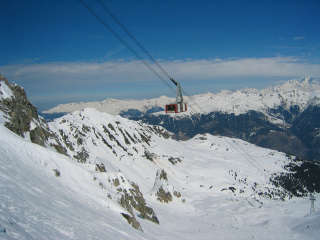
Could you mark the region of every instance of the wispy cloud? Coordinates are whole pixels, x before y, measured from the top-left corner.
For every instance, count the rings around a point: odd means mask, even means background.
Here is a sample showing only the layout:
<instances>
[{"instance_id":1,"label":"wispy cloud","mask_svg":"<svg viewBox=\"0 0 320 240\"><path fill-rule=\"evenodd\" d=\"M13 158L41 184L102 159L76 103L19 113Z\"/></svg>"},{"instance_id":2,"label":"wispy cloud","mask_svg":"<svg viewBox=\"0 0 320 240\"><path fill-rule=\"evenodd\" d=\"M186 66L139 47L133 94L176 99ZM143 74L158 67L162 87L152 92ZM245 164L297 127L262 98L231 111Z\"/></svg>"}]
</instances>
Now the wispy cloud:
<instances>
[{"instance_id":1,"label":"wispy cloud","mask_svg":"<svg viewBox=\"0 0 320 240\"><path fill-rule=\"evenodd\" d=\"M253 58L231 59L174 60L170 61L160 61L161 65L176 77L180 79L190 79L209 80L214 78L225 77L298 77L307 74L318 77L320 76L320 64L312 64L293 57L274 57L270 58ZM140 61L132 61L118 60L116 61L94 62L64 62L36 64L27 64L0 66L0 71L9 78L15 80L21 80L38 82L39 81L70 81L80 84L82 80L89 80L95 82L103 81L106 82L119 82L146 81L151 78L156 78Z\"/></svg>"},{"instance_id":2,"label":"wispy cloud","mask_svg":"<svg viewBox=\"0 0 320 240\"><path fill-rule=\"evenodd\" d=\"M77 93L85 95L100 95L103 91L108 92L112 95L123 92L131 96L136 95L142 96L141 92L157 91L151 88L158 83L157 88L161 84L157 77L153 74L139 61L135 61L117 60L118 61L92 62L61 62L53 63L9 65L4 66L0 66L0 72L10 80L18 83L27 88L32 97L48 96L66 96ZM233 79L237 79L237 87L241 86L241 80L248 78L260 79L276 78L280 79L299 78L307 74L316 77L320 77L320 64L312 64L294 57L271 57L269 58L251 58L229 59L208 59L166 60L161 60L160 63L172 76L186 84L190 84L194 86L207 86L211 85L219 80L228 78ZM230 83L225 82L225 86L220 82L220 88L230 88ZM141 89L147 84L148 89Z\"/></svg>"},{"instance_id":3,"label":"wispy cloud","mask_svg":"<svg viewBox=\"0 0 320 240\"><path fill-rule=\"evenodd\" d=\"M185 76L190 75L201 77L207 79L221 77L262 77L266 78L271 77L298 77L306 73L315 76L320 76L320 64L312 64L301 61L299 59L291 57L276 57L272 58L251 58L228 60L202 60L178 63L175 70L178 73ZM174 68L174 63L172 67Z\"/></svg>"},{"instance_id":4,"label":"wispy cloud","mask_svg":"<svg viewBox=\"0 0 320 240\"><path fill-rule=\"evenodd\" d=\"M303 40L306 38L303 36L296 36L292 38L294 39L292 40L298 41Z\"/></svg>"}]
</instances>

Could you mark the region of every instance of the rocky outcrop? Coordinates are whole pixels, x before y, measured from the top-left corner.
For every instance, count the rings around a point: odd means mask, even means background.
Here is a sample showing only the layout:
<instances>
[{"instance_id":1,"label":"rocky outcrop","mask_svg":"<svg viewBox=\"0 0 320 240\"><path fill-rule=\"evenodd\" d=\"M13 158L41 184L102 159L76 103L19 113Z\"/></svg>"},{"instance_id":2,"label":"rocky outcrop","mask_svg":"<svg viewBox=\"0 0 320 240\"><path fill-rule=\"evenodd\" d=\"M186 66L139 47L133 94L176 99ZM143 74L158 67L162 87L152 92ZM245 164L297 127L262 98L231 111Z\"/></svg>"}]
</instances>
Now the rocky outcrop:
<instances>
[{"instance_id":1,"label":"rocky outcrop","mask_svg":"<svg viewBox=\"0 0 320 240\"><path fill-rule=\"evenodd\" d=\"M55 148L58 152L65 154L66 152L56 137L54 133L50 131L45 120L41 117L38 114L36 107L31 104L27 98L26 94L23 88L19 86L14 84L10 84L7 79L0 75L0 84L5 85L9 90L11 95L10 97L2 98L0 100L0 109L4 114L5 118L4 125L9 129L22 137L26 137L29 136L31 141L42 146L51 146Z\"/></svg>"},{"instance_id":2,"label":"rocky outcrop","mask_svg":"<svg viewBox=\"0 0 320 240\"><path fill-rule=\"evenodd\" d=\"M150 221L159 224L159 221L154 211L151 207L147 206L146 202L139 188L135 183L131 183L132 188L122 190L122 195L119 201L120 205L124 208L130 213L133 218L135 217L134 211L135 209L138 213L138 217L149 220Z\"/></svg>"},{"instance_id":3,"label":"rocky outcrop","mask_svg":"<svg viewBox=\"0 0 320 240\"><path fill-rule=\"evenodd\" d=\"M41 123L39 118L37 112L36 108L29 102L26 96L24 89L17 85L10 84L6 78L0 76L0 81L4 84L9 87L12 92L13 96L11 97L2 99L0 103L0 110L9 116L8 121L5 122L5 126L17 134L24 137L25 132L30 132L31 128L31 123L34 119L37 122ZM41 140L45 140L45 137Z\"/></svg>"},{"instance_id":4,"label":"rocky outcrop","mask_svg":"<svg viewBox=\"0 0 320 240\"><path fill-rule=\"evenodd\" d=\"M157 171L155 180L154 185L152 191L157 200L163 203L168 203L172 201L173 201L174 196L176 198L181 198L181 194L179 191L175 190L173 186L169 184L167 174L164 169L162 169Z\"/></svg>"},{"instance_id":5,"label":"rocky outcrop","mask_svg":"<svg viewBox=\"0 0 320 240\"><path fill-rule=\"evenodd\" d=\"M137 229L142 231L142 228L138 220L138 218L150 221L154 223L159 224L159 220L154 211L147 203L139 187L136 183L129 181L122 173L110 172L103 173L107 175L108 182L100 182L99 185L103 188L107 189L109 193L108 197L118 202L119 204L126 212L120 213L128 222L131 226Z\"/></svg>"}]
</instances>

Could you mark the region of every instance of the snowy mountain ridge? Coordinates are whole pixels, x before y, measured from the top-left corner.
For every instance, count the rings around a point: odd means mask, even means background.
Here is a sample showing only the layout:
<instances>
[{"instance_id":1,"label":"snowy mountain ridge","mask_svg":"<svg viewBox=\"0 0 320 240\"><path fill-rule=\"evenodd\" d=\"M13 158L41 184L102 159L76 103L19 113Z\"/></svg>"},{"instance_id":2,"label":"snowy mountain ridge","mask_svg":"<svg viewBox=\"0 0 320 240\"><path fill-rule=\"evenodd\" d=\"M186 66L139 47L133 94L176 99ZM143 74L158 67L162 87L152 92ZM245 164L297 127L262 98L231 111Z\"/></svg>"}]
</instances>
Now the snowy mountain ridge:
<instances>
[{"instance_id":1,"label":"snowy mountain ridge","mask_svg":"<svg viewBox=\"0 0 320 240\"><path fill-rule=\"evenodd\" d=\"M0 182L0 212L0 239L83 239L122 238L135 240L142 239L212 239L212 235L217 239L245 239L258 237L262 239L290 239L294 236L305 239L315 239L319 232L319 213L306 217L307 201L303 199L298 199L282 202L260 198L252 198L252 187L265 183L266 177L261 171L265 166L267 171L277 172L286 161L283 154L249 145L251 157L261 157L266 160L259 163L250 162L243 157L232 158L238 155L235 147L227 150L236 140L236 145L248 144L238 140L208 136L199 136L188 143L184 142L169 143L167 147L171 146L170 152L174 151L182 159L174 164L163 157L154 162L143 158L112 161L112 152L102 160L116 164L116 170L108 164L99 170L95 169L92 164L79 163L67 157L27 141L0 125L0 151L1 155ZM121 214L131 214L117 203L117 196L125 189L131 189L133 184L126 179L135 179L140 187L144 197L157 215L160 224L153 224L137 216L142 232L130 227ZM171 203L165 203L155 199L150 190L154 190L154 178L155 168L158 164L167 171L166 177L176 186L182 186L181 196L177 195ZM242 198L238 189L241 185L247 188ZM143 176L136 176L135 171L142 167ZM152 144L154 149L163 150L159 145ZM178 144L182 144L186 147L177 149ZM252 182L254 186L246 185L246 181ZM273 159L271 166L268 162ZM216 152L213 156L209 152ZM162 185L167 181L162 181Z\"/></svg>"},{"instance_id":2,"label":"snowy mountain ridge","mask_svg":"<svg viewBox=\"0 0 320 240\"><path fill-rule=\"evenodd\" d=\"M260 181L266 181L262 185L266 184L272 174L281 171L287 160L285 155L279 155L280 159L284 156L284 161L280 164L278 159L273 163L276 169L271 171L272 159L277 159L275 156L276 152L269 150L263 150L271 153L260 154L258 159L271 158L264 163L253 163L252 156L247 156L249 144L240 140L226 138L224 137L216 137L209 135L198 136L186 142L180 142L169 138L170 134L160 127L143 124L125 119L118 116L114 116L104 113L99 112L94 109L84 109L64 116L49 123L50 129L58 134L60 142L67 150L67 154L79 162L96 165L104 165L106 169L112 169L117 172L121 169L125 176L130 175L134 175L130 179L139 183L145 182L145 178L152 179L148 188L143 190L152 189L157 170L160 169L173 169L179 166L181 167L189 156L194 156L199 150L212 149L205 153L203 157L212 151L219 155L219 151L226 159L230 153L230 159L233 154L238 154L246 159L247 163L242 163L243 172L246 166L250 166L261 173L263 178L259 175ZM264 168L270 169L268 174L264 174ZM250 196L252 190L248 190ZM144 170L151 168L147 172ZM133 169L132 164L136 165Z\"/></svg>"},{"instance_id":3,"label":"snowy mountain ridge","mask_svg":"<svg viewBox=\"0 0 320 240\"><path fill-rule=\"evenodd\" d=\"M303 199L290 200L281 187L276 187L270 180L271 175L287 171L283 167L291 161L284 153L261 148L237 139L208 135L200 135L188 141L176 141L149 126L99 112L93 109L87 109L65 116L50 123L50 128L57 132L72 158L64 156L49 149L34 144L14 134L0 125L0 151L1 155L0 188L6 194L1 194L0 237L4 239L28 239L32 238L51 239L100 239L106 237L110 238L143 239L212 239L212 235L219 239L248 239L248 237L260 237L260 239L291 239L294 235L307 239L313 239L318 233L317 225L319 214L305 218L307 202ZM85 149L88 154L86 160L75 157L77 152ZM277 201L273 199L285 199L288 201ZM134 230L131 225L139 230Z\"/></svg>"},{"instance_id":4,"label":"snowy mountain ridge","mask_svg":"<svg viewBox=\"0 0 320 240\"><path fill-rule=\"evenodd\" d=\"M320 192L313 178L310 183L296 179L291 168L298 168L297 173L313 170L312 168L300 169L303 164L292 157L280 152L255 146L242 140L206 134L198 135L186 141L178 141L171 138L171 134L161 127L142 123L100 112L95 109L85 109L68 114L48 124L37 116L21 88L11 86L6 82L0 81L8 86L14 96L4 92L8 97L0 100L0 110L6 118L1 119L0 130L0 239L100 239L104 238L147 239L212 239L212 235L219 239L246 239L250 238L273 239L290 239L294 236L306 239L314 239L318 234L319 213L306 217L306 202L302 197L311 192ZM291 191L285 188L287 183L295 188ZM34 119L38 120L40 125L34 126ZM43 141L38 141L40 136Z\"/></svg>"},{"instance_id":5,"label":"snowy mountain ridge","mask_svg":"<svg viewBox=\"0 0 320 240\"><path fill-rule=\"evenodd\" d=\"M265 113L271 108L275 108L281 106L288 108L295 105L299 106L301 110L305 109L312 101L313 98L320 96L320 83L307 77L301 81L295 80L290 80L280 85L260 90L254 89L245 89L234 91L225 90L216 94L212 93L208 93L196 95L189 97L185 97L186 102L192 107L188 109L193 113L200 113L204 114L218 111L228 113L233 113L237 115L253 110ZM87 107L92 107L97 109L100 111L116 115L129 110L130 109L135 109L144 112L155 107L163 108L167 104L175 101L175 99L163 96L159 98L144 100L125 100L109 99L99 102L76 103L62 104L43 112L46 113L71 112L76 110L80 110Z\"/></svg>"}]
</instances>

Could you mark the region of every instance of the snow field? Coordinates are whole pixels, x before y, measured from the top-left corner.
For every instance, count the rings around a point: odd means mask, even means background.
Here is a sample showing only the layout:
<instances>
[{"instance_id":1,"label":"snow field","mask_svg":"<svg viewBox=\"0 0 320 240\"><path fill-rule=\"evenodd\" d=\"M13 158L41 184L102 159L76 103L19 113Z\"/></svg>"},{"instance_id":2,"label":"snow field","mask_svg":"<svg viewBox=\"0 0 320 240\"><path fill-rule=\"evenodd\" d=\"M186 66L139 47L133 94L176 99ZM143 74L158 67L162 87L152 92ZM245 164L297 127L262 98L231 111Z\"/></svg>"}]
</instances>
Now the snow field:
<instances>
[{"instance_id":1,"label":"snow field","mask_svg":"<svg viewBox=\"0 0 320 240\"><path fill-rule=\"evenodd\" d=\"M160 239L185 239L197 239L201 240L220 239L318 239L320 216L319 210L314 216L308 216L310 204L308 199L293 199L284 201L270 200L259 197L252 187L256 182L261 190L270 185L269 176L273 173L281 172L288 160L284 154L276 151L261 148L237 139L207 135L199 135L185 142L166 139L152 131L145 125L114 116L91 109L86 109L63 117L50 124L50 129L58 133L60 129L68 136L68 140L74 147L74 151L68 150L70 155L83 148L90 154L86 163L79 163L75 160L29 142L17 136L4 127L0 126L0 239ZM128 182L133 181L138 185L146 200L147 204L153 208L160 222L160 225L138 218L144 232L133 229L119 213L127 211L120 207L114 199L108 199L108 194L116 195L116 190L112 185L108 185L108 179L124 178L121 186L128 188ZM162 169L167 173L168 184L181 193L181 198L175 198L169 203L160 203L152 193L157 171ZM110 122L115 130L109 130L126 151L115 142L108 139L104 129ZM119 129L125 130L131 135L137 135L136 142L126 143ZM78 145L75 135L84 127L91 130L86 132L82 144ZM104 163L107 172L96 172L95 163ZM152 162L145 157L145 149L154 154ZM116 155L103 142L99 133L109 142ZM150 137L149 145L142 141L140 133ZM170 157L181 159L173 165L169 160ZM56 176L55 168L59 171L60 176ZM228 187L235 187L235 193ZM319 202L315 207L319 209Z\"/></svg>"}]
</instances>

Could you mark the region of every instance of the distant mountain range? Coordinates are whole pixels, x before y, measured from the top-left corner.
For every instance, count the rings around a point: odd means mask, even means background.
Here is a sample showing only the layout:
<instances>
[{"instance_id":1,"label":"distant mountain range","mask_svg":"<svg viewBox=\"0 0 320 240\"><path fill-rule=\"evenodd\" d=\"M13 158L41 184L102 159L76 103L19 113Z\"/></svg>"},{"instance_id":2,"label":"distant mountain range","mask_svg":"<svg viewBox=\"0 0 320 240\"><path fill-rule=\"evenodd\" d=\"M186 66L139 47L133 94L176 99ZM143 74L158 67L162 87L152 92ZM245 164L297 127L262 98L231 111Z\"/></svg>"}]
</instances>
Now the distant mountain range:
<instances>
[{"instance_id":1,"label":"distant mountain range","mask_svg":"<svg viewBox=\"0 0 320 240\"><path fill-rule=\"evenodd\" d=\"M272 121L280 122L275 115L270 114L269 109L277 108L280 106L288 109L292 106L299 106L300 111L305 109L311 103L320 103L319 99L320 95L320 82L306 78L301 81L295 80L286 81L284 84L260 90L254 89L245 89L234 91L225 90L216 94L212 93L208 93L185 97L185 101L188 103L189 107L188 115L193 114L207 114L213 112L220 112L238 115L252 110L265 113ZM107 99L99 102L85 102L62 104L42 112L47 114L54 113L65 113L83 109L89 107L94 108L100 111L116 115L135 110L145 114L152 112L159 112L160 115L165 105L176 100L162 95L161 97L152 99L134 100Z\"/></svg>"},{"instance_id":2,"label":"distant mountain range","mask_svg":"<svg viewBox=\"0 0 320 240\"><path fill-rule=\"evenodd\" d=\"M129 119L142 121L149 124L159 125L174 133L177 139L188 139L200 133L207 133L239 138L261 146L283 151L309 160L320 160L320 119L320 82L307 77L300 81L291 80L279 85L260 90L254 89L244 89L236 91L222 91L216 94L209 93L186 97L189 107L189 111L185 113L168 115L163 112L163 107L174 100L164 96L156 99L140 100L124 100L108 99L101 102L73 103L60 105L44 112L50 114L70 112L88 107L93 107L100 111L112 114L118 114Z\"/></svg>"}]
</instances>

